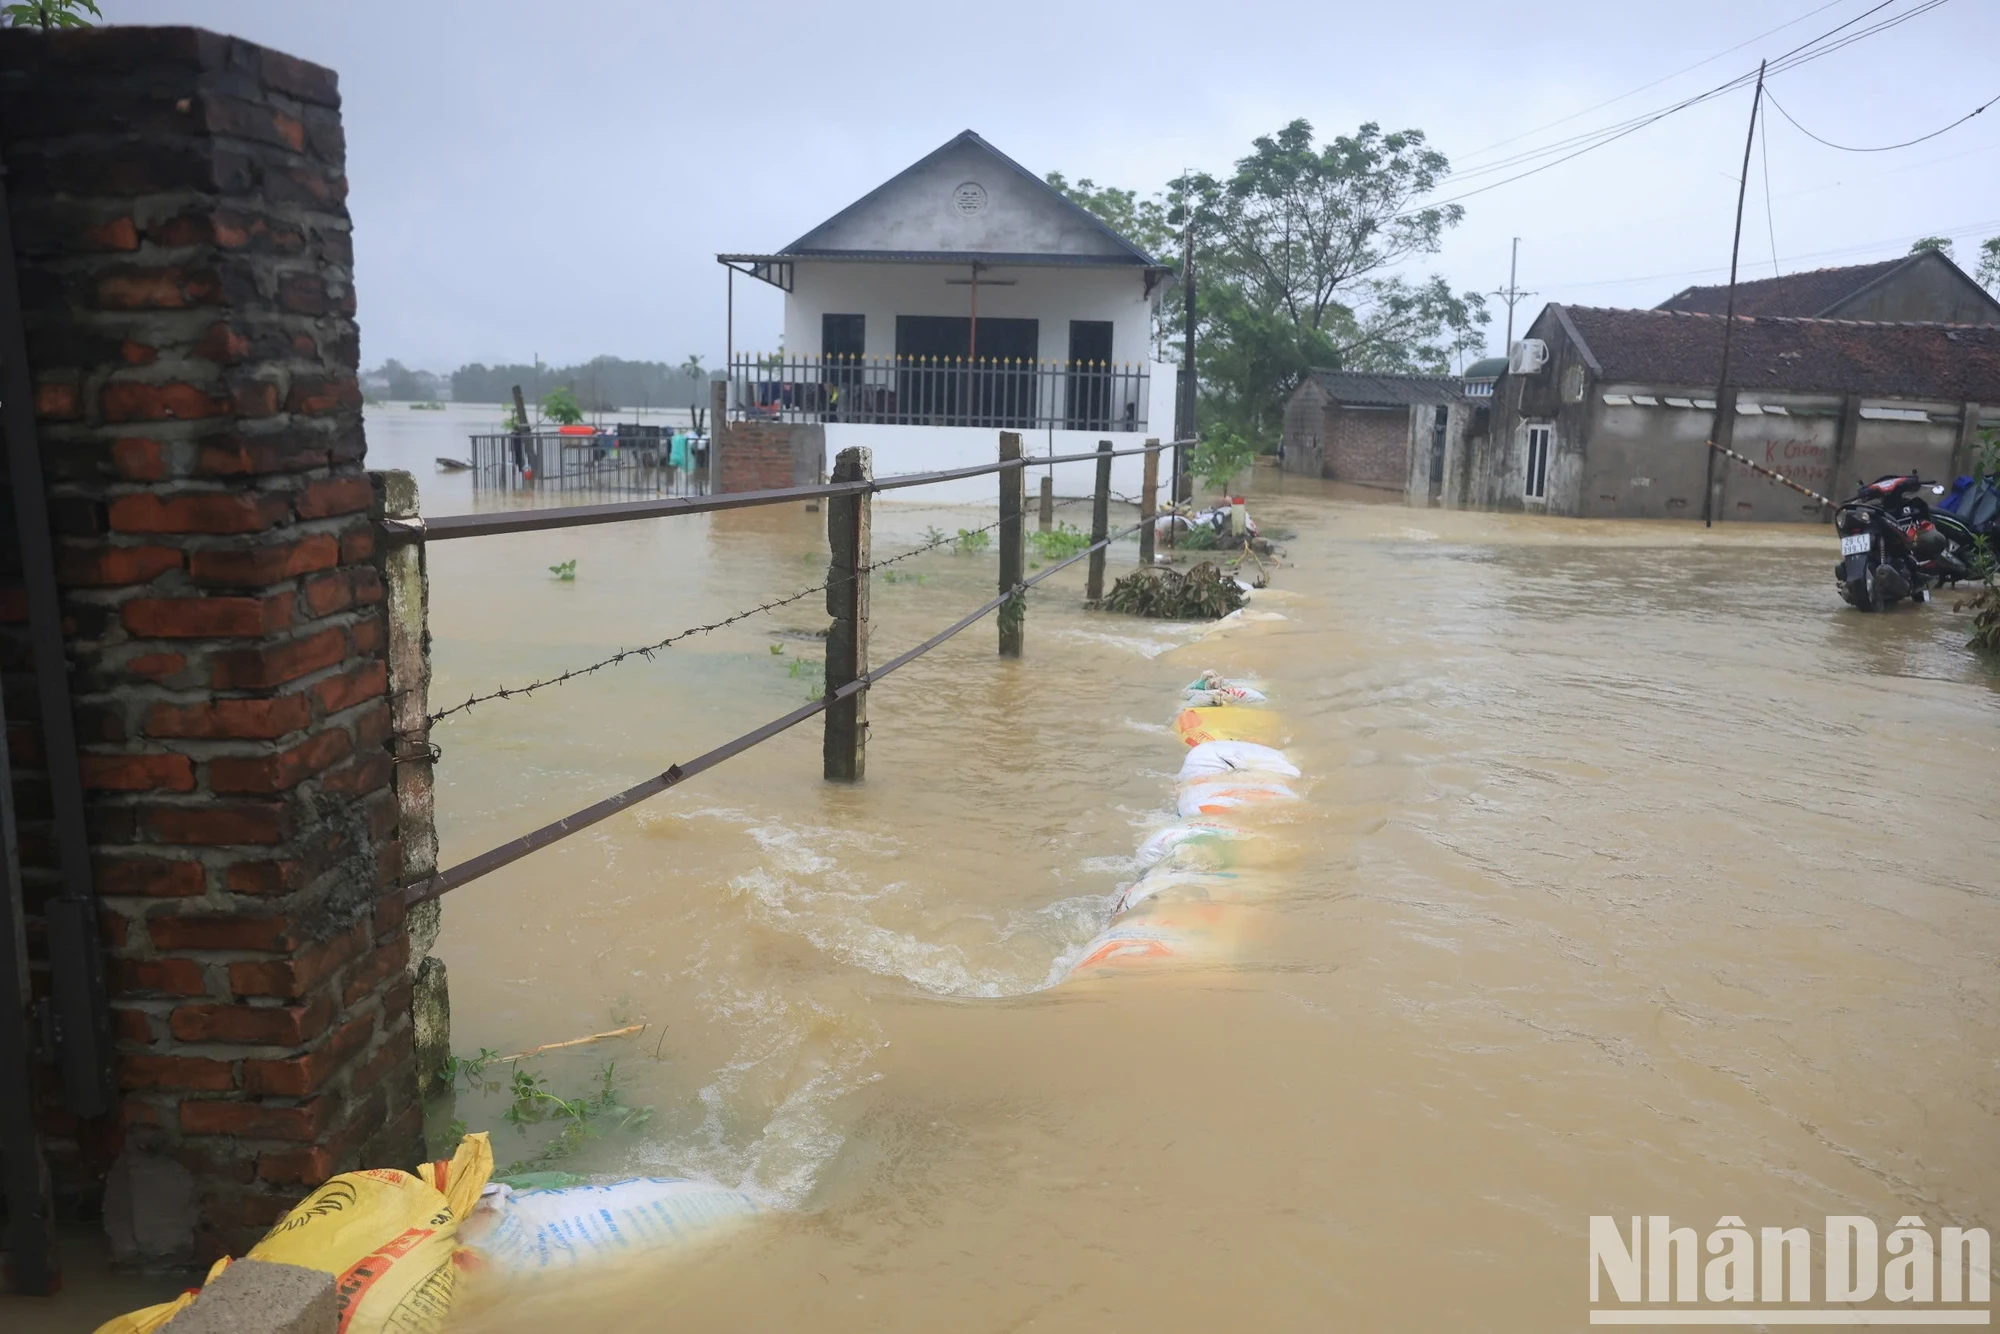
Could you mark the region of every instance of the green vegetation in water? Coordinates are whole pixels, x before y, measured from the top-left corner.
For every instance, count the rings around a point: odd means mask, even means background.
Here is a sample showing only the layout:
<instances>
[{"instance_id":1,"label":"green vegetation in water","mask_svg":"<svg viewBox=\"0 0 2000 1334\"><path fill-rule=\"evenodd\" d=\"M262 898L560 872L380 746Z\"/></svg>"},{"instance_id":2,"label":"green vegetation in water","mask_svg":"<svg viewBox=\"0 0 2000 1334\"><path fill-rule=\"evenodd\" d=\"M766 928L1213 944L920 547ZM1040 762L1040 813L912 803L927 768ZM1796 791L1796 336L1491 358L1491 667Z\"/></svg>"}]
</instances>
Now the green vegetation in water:
<instances>
[{"instance_id":1,"label":"green vegetation in water","mask_svg":"<svg viewBox=\"0 0 2000 1334\"><path fill-rule=\"evenodd\" d=\"M934 547L942 545L947 541L947 535L940 529L933 525L926 527L923 534L923 545L927 547Z\"/></svg>"},{"instance_id":2,"label":"green vegetation in water","mask_svg":"<svg viewBox=\"0 0 2000 1334\"><path fill-rule=\"evenodd\" d=\"M919 572L900 570L892 568L878 571L884 582L891 584L908 583L921 583L926 581L926 576Z\"/></svg>"},{"instance_id":3,"label":"green vegetation in water","mask_svg":"<svg viewBox=\"0 0 2000 1334\"><path fill-rule=\"evenodd\" d=\"M583 422L583 410L574 393L566 387L559 386L548 391L541 400L540 409L543 417L560 425L575 425Z\"/></svg>"},{"instance_id":4,"label":"green vegetation in water","mask_svg":"<svg viewBox=\"0 0 2000 1334\"><path fill-rule=\"evenodd\" d=\"M998 615L999 628L1002 634L1011 638L1019 636L1025 623L1026 601L1025 592L1016 590L1001 606Z\"/></svg>"},{"instance_id":5,"label":"green vegetation in water","mask_svg":"<svg viewBox=\"0 0 2000 1334\"><path fill-rule=\"evenodd\" d=\"M1218 535L1213 527L1203 523L1197 523L1188 529L1176 535L1175 543L1178 548L1186 550L1214 550L1218 545Z\"/></svg>"},{"instance_id":6,"label":"green vegetation in water","mask_svg":"<svg viewBox=\"0 0 2000 1334\"><path fill-rule=\"evenodd\" d=\"M1217 619L1242 607L1246 600L1243 590L1214 564L1202 561L1183 574L1168 568L1142 569L1117 581L1104 601L1108 610L1153 618L1178 619Z\"/></svg>"},{"instance_id":7,"label":"green vegetation in water","mask_svg":"<svg viewBox=\"0 0 2000 1334\"><path fill-rule=\"evenodd\" d=\"M1250 466L1254 453L1251 443L1227 428L1215 427L1199 440L1193 452L1190 466L1192 472L1213 490L1222 491L1238 473Z\"/></svg>"},{"instance_id":8,"label":"green vegetation in water","mask_svg":"<svg viewBox=\"0 0 2000 1334\"><path fill-rule=\"evenodd\" d=\"M445 411L445 404L437 401L429 401L425 402L413 402L408 405L411 410L432 411Z\"/></svg>"},{"instance_id":9,"label":"green vegetation in water","mask_svg":"<svg viewBox=\"0 0 2000 1334\"><path fill-rule=\"evenodd\" d=\"M577 560L575 558L547 567L557 580L565 582L572 582L576 580Z\"/></svg>"},{"instance_id":10,"label":"green vegetation in water","mask_svg":"<svg viewBox=\"0 0 2000 1334\"><path fill-rule=\"evenodd\" d=\"M768 646L770 653L774 656L784 655L785 650L785 645L778 643L773 643Z\"/></svg>"},{"instance_id":11,"label":"green vegetation in water","mask_svg":"<svg viewBox=\"0 0 2000 1334\"><path fill-rule=\"evenodd\" d=\"M1027 535L1028 544L1035 556L1043 560L1056 561L1076 554L1089 546L1090 542L1088 535L1066 523L1059 523L1054 529L1047 531L1034 531Z\"/></svg>"},{"instance_id":12,"label":"green vegetation in water","mask_svg":"<svg viewBox=\"0 0 2000 1334\"><path fill-rule=\"evenodd\" d=\"M606 1063L585 1089L568 1098L554 1092L546 1076L518 1065L504 1080L487 1072L501 1058L496 1050L483 1047L476 1057L449 1057L441 1073L455 1089L485 1095L504 1093L509 1102L499 1118L526 1138L533 1127L554 1127L554 1135L524 1157L499 1170L495 1175L510 1176L547 1169L610 1131L635 1130L651 1119L654 1109L629 1105L618 1086L616 1061ZM444 1153L452 1153L471 1127L462 1119L451 1122Z\"/></svg>"},{"instance_id":13,"label":"green vegetation in water","mask_svg":"<svg viewBox=\"0 0 2000 1334\"><path fill-rule=\"evenodd\" d=\"M991 543L991 534L983 530L970 530L961 528L952 543L955 554L963 556L976 554L988 548Z\"/></svg>"}]
</instances>

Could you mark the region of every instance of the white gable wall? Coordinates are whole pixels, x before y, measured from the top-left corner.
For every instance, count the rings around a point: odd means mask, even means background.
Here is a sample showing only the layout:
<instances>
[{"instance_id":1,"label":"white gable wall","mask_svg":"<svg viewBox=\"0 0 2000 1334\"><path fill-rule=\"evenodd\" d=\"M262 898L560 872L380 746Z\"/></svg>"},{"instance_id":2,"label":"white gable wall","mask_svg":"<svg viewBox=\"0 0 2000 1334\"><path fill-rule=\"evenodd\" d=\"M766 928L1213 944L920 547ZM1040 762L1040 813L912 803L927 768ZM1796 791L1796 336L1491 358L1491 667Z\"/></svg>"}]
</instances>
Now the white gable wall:
<instances>
[{"instance_id":1,"label":"white gable wall","mask_svg":"<svg viewBox=\"0 0 2000 1334\"><path fill-rule=\"evenodd\" d=\"M867 356L894 356L896 316L965 316L970 313L971 289L962 283L948 286L947 279L966 280L970 266L939 264L798 261L794 270L794 289L785 300L784 347L789 356L816 356L821 352L822 314L863 314ZM1113 325L1112 360L1125 363L1151 360L1151 300L1146 296L1143 273L1135 268L998 268L982 273L977 296L979 318L1032 318L1038 320L1039 359L1047 362L1067 359L1070 320L1110 321ZM1008 280L1013 286L989 286L992 279Z\"/></svg>"},{"instance_id":2,"label":"white gable wall","mask_svg":"<svg viewBox=\"0 0 2000 1334\"><path fill-rule=\"evenodd\" d=\"M867 250L1086 255L1130 257L1129 252L1088 217L978 143L960 139L798 240L800 250Z\"/></svg>"}]
</instances>

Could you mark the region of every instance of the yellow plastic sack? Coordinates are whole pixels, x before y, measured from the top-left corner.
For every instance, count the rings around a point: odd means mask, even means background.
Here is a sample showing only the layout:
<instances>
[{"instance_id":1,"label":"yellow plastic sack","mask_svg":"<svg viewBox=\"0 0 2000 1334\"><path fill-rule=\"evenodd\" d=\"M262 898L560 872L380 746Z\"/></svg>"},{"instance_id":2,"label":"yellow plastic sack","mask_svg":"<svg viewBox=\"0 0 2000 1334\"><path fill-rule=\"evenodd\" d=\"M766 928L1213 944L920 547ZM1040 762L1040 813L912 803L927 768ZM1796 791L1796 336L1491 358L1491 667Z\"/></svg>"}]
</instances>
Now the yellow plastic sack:
<instances>
[{"instance_id":1,"label":"yellow plastic sack","mask_svg":"<svg viewBox=\"0 0 2000 1334\"><path fill-rule=\"evenodd\" d=\"M426 1334L441 1329L453 1296L458 1228L477 1202L494 1166L486 1133L467 1134L451 1161L423 1165L416 1176L394 1169L375 1169L336 1175L293 1208L246 1257L318 1269L335 1275L340 1334Z\"/></svg>"},{"instance_id":2,"label":"yellow plastic sack","mask_svg":"<svg viewBox=\"0 0 2000 1334\"><path fill-rule=\"evenodd\" d=\"M173 1300L115 1317L99 1326L93 1334L152 1334L194 1302L201 1289L192 1287ZM229 1257L225 1257L215 1262L204 1279L204 1284L215 1279L230 1263Z\"/></svg>"},{"instance_id":3,"label":"yellow plastic sack","mask_svg":"<svg viewBox=\"0 0 2000 1334\"><path fill-rule=\"evenodd\" d=\"M1184 709L1175 719L1175 730L1189 747L1212 741L1246 741L1268 746L1278 744L1283 723L1276 714L1261 709L1238 707L1203 707Z\"/></svg>"}]
</instances>

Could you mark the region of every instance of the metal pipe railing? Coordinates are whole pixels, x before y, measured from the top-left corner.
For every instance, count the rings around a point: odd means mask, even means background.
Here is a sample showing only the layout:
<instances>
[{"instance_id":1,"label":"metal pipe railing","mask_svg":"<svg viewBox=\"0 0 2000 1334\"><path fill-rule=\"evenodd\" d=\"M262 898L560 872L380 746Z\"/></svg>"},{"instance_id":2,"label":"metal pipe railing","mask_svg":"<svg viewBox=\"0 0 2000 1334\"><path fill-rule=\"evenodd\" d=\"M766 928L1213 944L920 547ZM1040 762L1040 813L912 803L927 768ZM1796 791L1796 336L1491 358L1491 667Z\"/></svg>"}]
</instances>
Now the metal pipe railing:
<instances>
[{"instance_id":1,"label":"metal pipe railing","mask_svg":"<svg viewBox=\"0 0 2000 1334\"><path fill-rule=\"evenodd\" d=\"M786 421L970 427L1023 430L1139 431L1147 428L1150 368L1146 363L1103 360L1048 361L1017 357L806 355L738 355L728 367L734 416Z\"/></svg>"}]
</instances>

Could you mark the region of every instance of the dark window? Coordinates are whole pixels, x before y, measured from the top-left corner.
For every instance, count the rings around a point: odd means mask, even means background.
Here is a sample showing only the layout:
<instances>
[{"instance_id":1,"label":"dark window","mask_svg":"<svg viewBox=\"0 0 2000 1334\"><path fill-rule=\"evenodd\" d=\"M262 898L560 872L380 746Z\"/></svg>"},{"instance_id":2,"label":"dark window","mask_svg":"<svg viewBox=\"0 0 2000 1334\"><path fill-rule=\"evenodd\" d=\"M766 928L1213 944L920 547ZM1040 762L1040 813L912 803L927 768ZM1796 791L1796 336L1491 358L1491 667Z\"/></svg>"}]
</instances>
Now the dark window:
<instances>
[{"instance_id":1,"label":"dark window","mask_svg":"<svg viewBox=\"0 0 2000 1334\"><path fill-rule=\"evenodd\" d=\"M1547 475L1553 430L1552 425L1536 424L1527 428L1527 453L1524 477L1524 497L1534 499L1545 499L1547 492Z\"/></svg>"},{"instance_id":2,"label":"dark window","mask_svg":"<svg viewBox=\"0 0 2000 1334\"><path fill-rule=\"evenodd\" d=\"M822 314L822 347L825 414L829 420L859 420L867 408L865 379L866 373L861 364L865 348L865 316L858 314Z\"/></svg>"},{"instance_id":3,"label":"dark window","mask_svg":"<svg viewBox=\"0 0 2000 1334\"><path fill-rule=\"evenodd\" d=\"M858 314L823 314L822 319L822 355L828 360L860 358L865 352L865 316Z\"/></svg>"},{"instance_id":4,"label":"dark window","mask_svg":"<svg viewBox=\"0 0 2000 1334\"><path fill-rule=\"evenodd\" d=\"M971 359L974 330L970 317L898 316L896 325L897 419L908 423L1013 427L1031 424L1035 415L1035 379L1033 364L1037 348L1038 322L1034 320L991 318L977 322L977 363Z\"/></svg>"},{"instance_id":5,"label":"dark window","mask_svg":"<svg viewBox=\"0 0 2000 1334\"><path fill-rule=\"evenodd\" d=\"M1071 321L1069 327L1069 362L1065 393L1066 428L1077 430L1111 430L1111 360L1113 324L1107 321Z\"/></svg>"}]
</instances>

